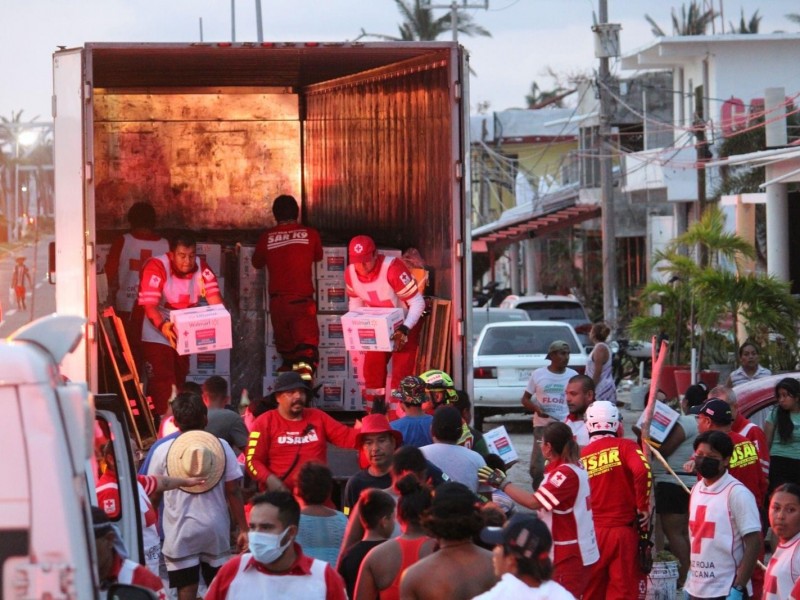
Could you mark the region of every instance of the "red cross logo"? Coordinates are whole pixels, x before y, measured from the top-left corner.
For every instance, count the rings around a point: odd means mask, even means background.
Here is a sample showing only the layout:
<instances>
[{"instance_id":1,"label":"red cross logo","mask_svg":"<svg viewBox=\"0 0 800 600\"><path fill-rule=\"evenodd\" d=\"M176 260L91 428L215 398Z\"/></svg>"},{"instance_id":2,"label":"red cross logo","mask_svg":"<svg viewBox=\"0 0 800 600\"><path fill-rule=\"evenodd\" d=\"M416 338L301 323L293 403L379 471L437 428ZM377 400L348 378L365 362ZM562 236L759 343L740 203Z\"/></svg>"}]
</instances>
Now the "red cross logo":
<instances>
[{"instance_id":1,"label":"red cross logo","mask_svg":"<svg viewBox=\"0 0 800 600\"><path fill-rule=\"evenodd\" d=\"M382 301L374 290L369 290L367 294L371 305L375 306L379 305Z\"/></svg>"},{"instance_id":2,"label":"red cross logo","mask_svg":"<svg viewBox=\"0 0 800 600\"><path fill-rule=\"evenodd\" d=\"M769 570L765 576L764 583L764 591L768 594L773 594L777 598L778 586L778 581L776 576L771 572Z\"/></svg>"},{"instance_id":3,"label":"red cross logo","mask_svg":"<svg viewBox=\"0 0 800 600\"><path fill-rule=\"evenodd\" d=\"M715 523L710 521L706 521L706 506L698 506L696 513L696 518L690 521L689 526L692 536L691 553L698 553L701 551L702 541L704 538L711 539L715 536Z\"/></svg>"},{"instance_id":4,"label":"red cross logo","mask_svg":"<svg viewBox=\"0 0 800 600\"><path fill-rule=\"evenodd\" d=\"M132 271L139 272L142 266L146 260L152 257L152 251L149 249L141 249L139 259L129 259L129 269Z\"/></svg>"}]
</instances>

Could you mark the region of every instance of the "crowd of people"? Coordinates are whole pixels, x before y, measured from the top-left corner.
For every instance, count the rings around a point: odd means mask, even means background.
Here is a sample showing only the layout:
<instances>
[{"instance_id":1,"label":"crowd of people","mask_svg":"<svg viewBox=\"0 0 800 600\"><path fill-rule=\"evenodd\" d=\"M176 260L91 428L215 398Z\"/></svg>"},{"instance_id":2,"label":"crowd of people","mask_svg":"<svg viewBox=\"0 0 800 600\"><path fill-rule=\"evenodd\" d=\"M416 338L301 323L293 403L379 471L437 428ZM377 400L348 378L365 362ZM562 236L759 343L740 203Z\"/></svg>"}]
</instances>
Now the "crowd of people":
<instances>
[{"instance_id":1,"label":"crowd of people","mask_svg":"<svg viewBox=\"0 0 800 600\"><path fill-rule=\"evenodd\" d=\"M100 514L95 515L105 585L126 579L180 600L267 597L457 599L473 598L632 599L645 592L652 556L653 529L660 528L679 564L678 583L687 598L800 598L800 383L788 377L775 386L777 404L762 429L739 414L732 386L688 388L669 434L651 455L635 440L626 438L612 377L608 326L596 324L590 336L595 345L585 376L569 368L570 345L556 339L548 348L549 366L533 371L520 403L533 414L533 447L529 464L530 487L510 482L503 458L491 453L480 431L471 428L471 399L441 370L413 373L424 301L413 277L401 261L381 255L368 235L352 238L345 278L351 306L402 306L405 318L393 337L394 351L366 353L364 398L367 416L349 427L312 405L319 339L308 269L320 258L319 235L298 223L297 202L289 196L279 196L272 209L278 225L261 236L252 265L270 270L271 315L283 364L269 402L233 409L224 378L211 377L198 389L186 383L187 357L177 355L169 310L223 301L215 274L195 253L196 241L188 234L177 235L163 255L144 256L166 243L153 233L154 215L140 206L128 215L133 230L113 252L114 297L142 335L134 351L144 364L155 414L174 426L149 450L138 481L148 544L147 573L127 558L112 523L119 518L114 457L107 444L98 451ZM328 463L329 444L357 451L361 467L341 490ZM764 376L755 345L747 342L739 351L741 364L727 384ZM766 531L771 531L771 560L764 566ZM138 285L131 278L135 257L142 258ZM391 359L391 395L386 395L387 365Z\"/></svg>"}]
</instances>

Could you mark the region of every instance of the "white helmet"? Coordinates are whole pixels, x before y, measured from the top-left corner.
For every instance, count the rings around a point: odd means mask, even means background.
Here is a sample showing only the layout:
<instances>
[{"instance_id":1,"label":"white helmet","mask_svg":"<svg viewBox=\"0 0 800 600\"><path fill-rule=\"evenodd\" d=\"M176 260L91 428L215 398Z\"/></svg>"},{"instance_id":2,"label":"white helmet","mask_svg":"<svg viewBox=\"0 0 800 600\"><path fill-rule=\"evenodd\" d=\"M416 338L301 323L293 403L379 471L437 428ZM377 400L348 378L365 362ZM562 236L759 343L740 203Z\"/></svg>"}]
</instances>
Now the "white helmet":
<instances>
[{"instance_id":1,"label":"white helmet","mask_svg":"<svg viewBox=\"0 0 800 600\"><path fill-rule=\"evenodd\" d=\"M590 435L601 434L616 434L620 420L619 412L616 406L612 403L608 401L594 401L587 409L585 415L586 426Z\"/></svg>"}]
</instances>

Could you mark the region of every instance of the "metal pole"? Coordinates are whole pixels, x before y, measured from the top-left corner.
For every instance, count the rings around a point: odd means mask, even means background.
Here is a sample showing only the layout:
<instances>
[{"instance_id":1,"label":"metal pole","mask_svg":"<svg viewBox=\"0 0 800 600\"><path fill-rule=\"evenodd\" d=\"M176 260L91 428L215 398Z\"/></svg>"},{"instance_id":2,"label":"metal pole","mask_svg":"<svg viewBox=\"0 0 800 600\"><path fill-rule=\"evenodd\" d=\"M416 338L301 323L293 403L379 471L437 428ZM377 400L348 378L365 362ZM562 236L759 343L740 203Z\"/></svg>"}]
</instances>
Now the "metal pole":
<instances>
[{"instance_id":1,"label":"metal pole","mask_svg":"<svg viewBox=\"0 0 800 600\"><path fill-rule=\"evenodd\" d=\"M231 0L231 41L234 42L236 41L235 26L235 0Z\"/></svg>"},{"instance_id":2,"label":"metal pole","mask_svg":"<svg viewBox=\"0 0 800 600\"><path fill-rule=\"evenodd\" d=\"M257 40L259 43L263 42L263 32L262 15L262 11L261 0L255 0L256 12L257 36Z\"/></svg>"},{"instance_id":3,"label":"metal pole","mask_svg":"<svg viewBox=\"0 0 800 600\"><path fill-rule=\"evenodd\" d=\"M203 35L203 20L201 16L199 19L199 36L200 42L204 42Z\"/></svg>"},{"instance_id":4,"label":"metal pole","mask_svg":"<svg viewBox=\"0 0 800 600\"><path fill-rule=\"evenodd\" d=\"M606 88L610 88L610 80L609 57L600 57L599 74L600 82L606 87L600 87L599 152L602 213L601 225L602 237L603 287L603 305L604 317L614 331L617 325L617 306L616 249L615 218L613 200L613 176L610 139L611 135L611 97ZM608 23L608 13L607 0L599 0L599 24Z\"/></svg>"},{"instance_id":5,"label":"metal pole","mask_svg":"<svg viewBox=\"0 0 800 600\"><path fill-rule=\"evenodd\" d=\"M451 5L451 18L452 36L454 42L458 42L458 8L457 4L454 0Z\"/></svg>"},{"instance_id":6,"label":"metal pole","mask_svg":"<svg viewBox=\"0 0 800 600\"><path fill-rule=\"evenodd\" d=\"M16 227L19 201L19 140L20 130L15 128L15 152L14 175L14 186L13 207L8 216L11 226L10 230L9 241L17 241L18 237L17 225Z\"/></svg>"}]
</instances>

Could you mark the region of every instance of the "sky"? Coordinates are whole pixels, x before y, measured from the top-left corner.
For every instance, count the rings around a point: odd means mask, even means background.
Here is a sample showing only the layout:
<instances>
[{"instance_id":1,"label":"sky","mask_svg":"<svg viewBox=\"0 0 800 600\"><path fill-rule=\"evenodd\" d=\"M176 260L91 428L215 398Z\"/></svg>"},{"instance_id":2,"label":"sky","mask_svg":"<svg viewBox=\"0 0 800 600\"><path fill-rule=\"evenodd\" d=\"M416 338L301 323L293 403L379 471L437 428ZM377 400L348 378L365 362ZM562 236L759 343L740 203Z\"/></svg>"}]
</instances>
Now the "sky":
<instances>
[{"instance_id":1,"label":"sky","mask_svg":"<svg viewBox=\"0 0 800 600\"><path fill-rule=\"evenodd\" d=\"M22 109L24 120L50 121L52 85L51 68L52 54L58 46L75 47L87 42L199 42L201 22L205 42L231 41L231 0L2 0L0 7L0 116L7 118ZM489 103L490 112L525 106L525 96L534 80L545 90L555 86L546 73L548 68L560 73L590 72L597 67L590 30L599 0L488 0L489 9L469 9L475 21L491 32L492 38L460 36L459 41L467 47L475 74L470 79L470 102L473 112L479 103ZM268 41L346 41L355 39L362 31L396 35L401 17L394 0L261 0L264 39ZM622 24L621 43L623 55L654 41L644 14L649 14L670 34L672 6L681 8L679 0L608 0L609 22ZM800 13L797 0L712 0L718 11L722 2L725 23L739 22L741 8L748 19L756 9L763 16L760 32L799 31L800 27L784 18L786 13ZM236 0L236 42L257 40L255 0ZM457 0L474 5L483 5L484 0ZM451 0L433 0L432 5L448 5ZM438 16L446 9L434 9ZM451 39L449 33L439 39Z\"/></svg>"}]
</instances>

